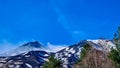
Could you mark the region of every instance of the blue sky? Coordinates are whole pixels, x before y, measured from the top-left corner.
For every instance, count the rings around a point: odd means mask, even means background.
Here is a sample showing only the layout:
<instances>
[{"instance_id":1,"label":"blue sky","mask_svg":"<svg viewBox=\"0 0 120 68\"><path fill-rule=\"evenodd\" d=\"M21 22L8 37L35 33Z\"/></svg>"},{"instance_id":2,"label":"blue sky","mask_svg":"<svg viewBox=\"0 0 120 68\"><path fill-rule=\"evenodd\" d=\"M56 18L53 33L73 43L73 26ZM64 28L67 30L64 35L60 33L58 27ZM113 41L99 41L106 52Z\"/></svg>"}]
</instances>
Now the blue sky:
<instances>
[{"instance_id":1,"label":"blue sky","mask_svg":"<svg viewBox=\"0 0 120 68\"><path fill-rule=\"evenodd\" d=\"M79 40L88 39L96 39L100 37L104 37L108 39L111 39L118 26L120 25L120 0L0 0L0 42L7 41L12 42L10 43L15 43L23 41L26 41L37 40L41 42L45 43L49 42L55 44L70 44L78 42Z\"/></svg>"}]
</instances>

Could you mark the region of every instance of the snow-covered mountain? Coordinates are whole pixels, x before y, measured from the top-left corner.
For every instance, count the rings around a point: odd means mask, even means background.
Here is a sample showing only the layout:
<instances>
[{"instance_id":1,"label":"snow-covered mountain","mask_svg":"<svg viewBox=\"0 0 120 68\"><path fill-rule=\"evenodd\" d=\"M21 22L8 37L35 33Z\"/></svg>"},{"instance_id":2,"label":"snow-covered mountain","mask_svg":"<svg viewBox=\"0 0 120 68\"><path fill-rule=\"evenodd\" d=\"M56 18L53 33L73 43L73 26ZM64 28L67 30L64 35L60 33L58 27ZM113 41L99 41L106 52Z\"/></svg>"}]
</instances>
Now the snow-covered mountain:
<instances>
[{"instance_id":1,"label":"snow-covered mountain","mask_svg":"<svg viewBox=\"0 0 120 68\"><path fill-rule=\"evenodd\" d=\"M62 67L65 68L73 68L73 64L75 64L80 58L81 52L83 48L83 47L86 43L91 45L93 49L96 49L97 50L109 52L112 49L110 48L115 48L115 45L109 40L102 40L100 39L96 40L84 40L77 43L69 46L56 52L52 53L47 51L47 49L44 49L43 45L42 45L38 42L30 42L23 45L12 51L11 53L12 54L13 52L14 56L6 57L1 57L0 59L0 63L5 63L1 65L0 66L4 66L4 64L8 64L13 66L10 67L15 66L17 65L15 64L18 60L19 61L20 61L20 65L19 62L18 63L18 68L31 68L29 67L33 68L33 66L35 67L36 65L36 68L41 68L42 64L46 61L47 61L47 59L51 54L55 54L55 58L60 59L62 63ZM19 53L19 55L15 55L17 54ZM10 54L6 54L9 55L10 55ZM16 65L11 65L14 64ZM34 61L34 65L33 63ZM8 68L10 68L9 66ZM24 66L25 65L27 66Z\"/></svg>"},{"instance_id":2,"label":"snow-covered mountain","mask_svg":"<svg viewBox=\"0 0 120 68\"><path fill-rule=\"evenodd\" d=\"M48 52L56 52L60 50L65 48L67 46L65 45L53 45L49 43L47 45L41 44L41 43L37 41L32 41L34 42L29 42L19 46L18 48L14 49L4 53L0 54L0 56L13 56L23 53L31 51L39 51L40 50Z\"/></svg>"},{"instance_id":3,"label":"snow-covered mountain","mask_svg":"<svg viewBox=\"0 0 120 68\"><path fill-rule=\"evenodd\" d=\"M13 56L23 53L31 51L42 50L44 49L44 46L40 43L37 41L33 41L35 42L29 42L24 44L13 50L6 52L0 55L5 56Z\"/></svg>"},{"instance_id":4,"label":"snow-covered mountain","mask_svg":"<svg viewBox=\"0 0 120 68\"><path fill-rule=\"evenodd\" d=\"M63 64L63 68L71 68L75 62L77 62L80 57L80 53L81 53L83 46L88 42L85 40L83 41L81 41L78 43L65 48L66 49L63 49L57 52L55 55L56 58L61 59L61 60Z\"/></svg>"},{"instance_id":5,"label":"snow-covered mountain","mask_svg":"<svg viewBox=\"0 0 120 68\"><path fill-rule=\"evenodd\" d=\"M56 58L61 59L61 60L63 64L63 68L74 68L72 67L74 63L75 64L80 58L81 52L83 48L83 46L87 43L91 45L92 47L93 48L97 50L99 50L109 52L111 48L115 48L115 45L109 40L83 40L85 41L81 41L78 43L65 48L66 49L63 49L57 52L56 54Z\"/></svg>"},{"instance_id":6,"label":"snow-covered mountain","mask_svg":"<svg viewBox=\"0 0 120 68\"><path fill-rule=\"evenodd\" d=\"M43 62L48 61L47 58L49 57L50 53L43 51L31 51L29 52L23 53L15 56L5 57L0 57L0 68L41 68L41 66L45 63Z\"/></svg>"},{"instance_id":7,"label":"snow-covered mountain","mask_svg":"<svg viewBox=\"0 0 120 68\"><path fill-rule=\"evenodd\" d=\"M99 49L103 51L103 50L108 51L112 50L111 49L111 48L116 49L115 44L112 44L114 43L110 40L105 40L101 39L103 40L100 39L98 40L86 40L90 42L91 42L91 44L92 46L92 42L94 44L95 44L99 45L94 47L97 49Z\"/></svg>"}]
</instances>

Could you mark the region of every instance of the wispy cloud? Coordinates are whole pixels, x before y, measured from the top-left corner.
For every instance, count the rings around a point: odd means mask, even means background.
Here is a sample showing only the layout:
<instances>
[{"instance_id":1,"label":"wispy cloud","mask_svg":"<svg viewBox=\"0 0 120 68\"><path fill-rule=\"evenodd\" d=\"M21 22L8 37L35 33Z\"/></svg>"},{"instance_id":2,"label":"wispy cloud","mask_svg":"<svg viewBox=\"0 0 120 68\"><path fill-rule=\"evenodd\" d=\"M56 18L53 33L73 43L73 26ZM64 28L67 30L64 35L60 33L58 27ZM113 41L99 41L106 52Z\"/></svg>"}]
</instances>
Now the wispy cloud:
<instances>
[{"instance_id":1,"label":"wispy cloud","mask_svg":"<svg viewBox=\"0 0 120 68\"><path fill-rule=\"evenodd\" d=\"M6 41L8 40L2 40L4 41L0 42L0 54L3 53L4 53L11 50L16 48L21 45L25 43L25 41L23 42L13 43Z\"/></svg>"},{"instance_id":2,"label":"wispy cloud","mask_svg":"<svg viewBox=\"0 0 120 68\"><path fill-rule=\"evenodd\" d=\"M74 40L78 39L76 40L84 39L85 38L87 33L82 30L73 30L74 27L71 27L67 18L67 17L57 5L56 4L53 6L53 10L57 13L58 17L58 21L61 26L67 31L65 32L68 32Z\"/></svg>"},{"instance_id":3,"label":"wispy cloud","mask_svg":"<svg viewBox=\"0 0 120 68\"><path fill-rule=\"evenodd\" d=\"M86 33L84 31L76 30L71 32L74 34L76 34L85 35Z\"/></svg>"},{"instance_id":4,"label":"wispy cloud","mask_svg":"<svg viewBox=\"0 0 120 68\"><path fill-rule=\"evenodd\" d=\"M65 29L67 30L65 31L69 31L70 29L69 22L68 24L67 18L64 13L61 12L60 8L56 8L58 7L52 9L57 13L58 17L57 19L60 25Z\"/></svg>"},{"instance_id":5,"label":"wispy cloud","mask_svg":"<svg viewBox=\"0 0 120 68\"><path fill-rule=\"evenodd\" d=\"M60 45L55 45L48 42L47 44L48 50L48 51L52 52L56 52L63 49L67 47L69 45L65 45L59 44Z\"/></svg>"},{"instance_id":6,"label":"wispy cloud","mask_svg":"<svg viewBox=\"0 0 120 68\"><path fill-rule=\"evenodd\" d=\"M77 30L73 31L72 30L72 34L73 38L78 39L78 40L83 39L87 37L87 33L83 31Z\"/></svg>"}]
</instances>

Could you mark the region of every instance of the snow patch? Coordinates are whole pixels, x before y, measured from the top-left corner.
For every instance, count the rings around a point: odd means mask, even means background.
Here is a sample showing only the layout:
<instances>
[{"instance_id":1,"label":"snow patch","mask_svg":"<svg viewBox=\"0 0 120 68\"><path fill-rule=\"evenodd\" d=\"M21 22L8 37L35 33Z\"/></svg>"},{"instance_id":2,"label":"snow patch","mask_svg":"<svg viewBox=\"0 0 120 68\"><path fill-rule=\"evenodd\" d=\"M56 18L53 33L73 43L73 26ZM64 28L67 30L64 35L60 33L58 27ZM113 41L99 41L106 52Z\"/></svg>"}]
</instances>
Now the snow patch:
<instances>
[{"instance_id":1,"label":"snow patch","mask_svg":"<svg viewBox=\"0 0 120 68\"><path fill-rule=\"evenodd\" d=\"M32 67L30 64L26 63L26 64L29 68L33 68Z\"/></svg>"}]
</instances>

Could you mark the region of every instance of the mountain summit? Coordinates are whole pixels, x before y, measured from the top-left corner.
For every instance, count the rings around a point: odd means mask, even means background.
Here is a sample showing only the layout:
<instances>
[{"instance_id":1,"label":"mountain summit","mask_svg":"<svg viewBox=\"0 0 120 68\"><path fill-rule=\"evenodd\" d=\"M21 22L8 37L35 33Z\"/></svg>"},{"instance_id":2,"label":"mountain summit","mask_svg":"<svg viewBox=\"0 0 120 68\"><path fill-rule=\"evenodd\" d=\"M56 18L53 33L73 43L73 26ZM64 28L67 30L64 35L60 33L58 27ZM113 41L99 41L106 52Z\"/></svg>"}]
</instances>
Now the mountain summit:
<instances>
[{"instance_id":1,"label":"mountain summit","mask_svg":"<svg viewBox=\"0 0 120 68\"><path fill-rule=\"evenodd\" d=\"M42 50L44 48L42 44L37 41L33 41L35 42L29 42L22 45L17 48L10 51L6 52L0 55L5 56L13 56L23 53L31 51Z\"/></svg>"},{"instance_id":2,"label":"mountain summit","mask_svg":"<svg viewBox=\"0 0 120 68\"><path fill-rule=\"evenodd\" d=\"M42 43L41 45L38 41L33 41L35 42L30 42L26 43L19 47L28 47L41 48L42 47Z\"/></svg>"}]
</instances>

